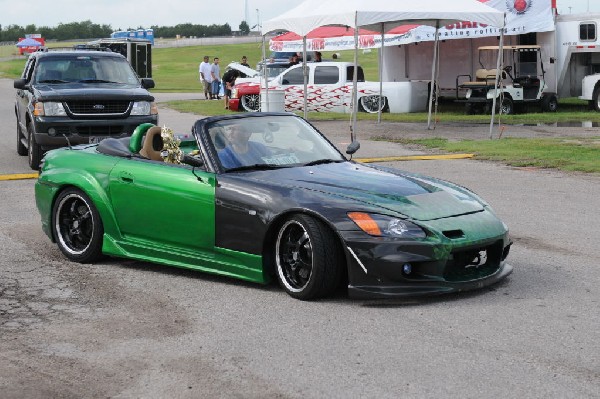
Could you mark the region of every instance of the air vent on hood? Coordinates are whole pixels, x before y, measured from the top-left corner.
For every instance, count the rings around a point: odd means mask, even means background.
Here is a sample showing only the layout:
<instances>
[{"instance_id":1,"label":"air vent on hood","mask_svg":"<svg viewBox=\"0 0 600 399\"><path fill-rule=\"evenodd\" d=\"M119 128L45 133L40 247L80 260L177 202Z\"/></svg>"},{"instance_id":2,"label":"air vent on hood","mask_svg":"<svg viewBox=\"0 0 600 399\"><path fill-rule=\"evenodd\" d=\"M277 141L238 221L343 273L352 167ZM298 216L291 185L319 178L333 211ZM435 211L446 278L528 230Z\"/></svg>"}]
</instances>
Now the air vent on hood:
<instances>
[{"instance_id":1,"label":"air vent on hood","mask_svg":"<svg viewBox=\"0 0 600 399\"><path fill-rule=\"evenodd\" d=\"M445 236L450 239L454 239L463 238L464 236L464 234L462 230L450 230L446 231L443 231L444 236Z\"/></svg>"}]
</instances>

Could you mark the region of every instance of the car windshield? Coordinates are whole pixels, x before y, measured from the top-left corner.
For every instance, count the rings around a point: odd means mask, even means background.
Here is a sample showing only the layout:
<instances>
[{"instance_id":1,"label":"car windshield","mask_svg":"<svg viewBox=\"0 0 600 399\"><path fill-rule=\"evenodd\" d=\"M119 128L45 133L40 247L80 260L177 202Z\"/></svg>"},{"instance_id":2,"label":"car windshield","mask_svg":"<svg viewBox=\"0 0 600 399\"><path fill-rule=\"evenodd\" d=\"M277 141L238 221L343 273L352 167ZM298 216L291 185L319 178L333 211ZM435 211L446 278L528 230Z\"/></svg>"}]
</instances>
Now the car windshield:
<instances>
[{"instance_id":1,"label":"car windshield","mask_svg":"<svg viewBox=\"0 0 600 399\"><path fill-rule=\"evenodd\" d=\"M39 60L39 64L36 69L35 83L67 83L72 82L95 83L115 83L135 85L139 83L137 76L125 58L112 57L74 56L64 57L52 57Z\"/></svg>"},{"instance_id":2,"label":"car windshield","mask_svg":"<svg viewBox=\"0 0 600 399\"><path fill-rule=\"evenodd\" d=\"M230 171L234 170L297 167L326 163L341 162L346 160L338 150L309 124L302 119L294 116L276 115L278 116L263 116L217 121L207 126L208 135L216 151L222 167Z\"/></svg>"}]
</instances>

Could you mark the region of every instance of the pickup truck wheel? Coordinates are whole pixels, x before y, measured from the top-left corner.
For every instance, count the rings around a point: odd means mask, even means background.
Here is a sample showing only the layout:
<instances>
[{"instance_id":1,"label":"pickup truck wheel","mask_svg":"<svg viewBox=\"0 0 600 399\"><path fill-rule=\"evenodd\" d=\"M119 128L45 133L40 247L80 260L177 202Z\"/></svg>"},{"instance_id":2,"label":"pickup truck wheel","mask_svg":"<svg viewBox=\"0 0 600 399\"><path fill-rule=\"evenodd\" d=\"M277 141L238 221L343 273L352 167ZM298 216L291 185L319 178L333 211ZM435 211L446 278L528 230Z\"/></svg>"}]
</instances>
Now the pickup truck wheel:
<instances>
[{"instance_id":1,"label":"pickup truck wheel","mask_svg":"<svg viewBox=\"0 0 600 399\"><path fill-rule=\"evenodd\" d=\"M42 152L41 148L35 141L35 137L32 125L28 123L27 127L28 139L28 146L29 164L32 170L39 170L39 168L42 156Z\"/></svg>"},{"instance_id":2,"label":"pickup truck wheel","mask_svg":"<svg viewBox=\"0 0 600 399\"><path fill-rule=\"evenodd\" d=\"M258 94L253 94L249 95L243 95L240 100L243 109L248 112L255 112L259 111L260 105L260 98Z\"/></svg>"},{"instance_id":3,"label":"pickup truck wheel","mask_svg":"<svg viewBox=\"0 0 600 399\"><path fill-rule=\"evenodd\" d=\"M381 105L380 102L380 96L376 95L370 96L364 96L360 98L361 109L368 113L376 113L380 110L384 110L387 104L386 97L381 97Z\"/></svg>"},{"instance_id":4,"label":"pickup truck wheel","mask_svg":"<svg viewBox=\"0 0 600 399\"><path fill-rule=\"evenodd\" d=\"M19 122L17 120L17 151L18 155L23 156L27 155L29 153L28 152L27 148L23 142L26 138L23 136Z\"/></svg>"},{"instance_id":5,"label":"pickup truck wheel","mask_svg":"<svg viewBox=\"0 0 600 399\"><path fill-rule=\"evenodd\" d=\"M593 93L592 99L592 103L593 107L596 111L600 112L600 86L599 86L597 87L596 87Z\"/></svg>"}]
</instances>

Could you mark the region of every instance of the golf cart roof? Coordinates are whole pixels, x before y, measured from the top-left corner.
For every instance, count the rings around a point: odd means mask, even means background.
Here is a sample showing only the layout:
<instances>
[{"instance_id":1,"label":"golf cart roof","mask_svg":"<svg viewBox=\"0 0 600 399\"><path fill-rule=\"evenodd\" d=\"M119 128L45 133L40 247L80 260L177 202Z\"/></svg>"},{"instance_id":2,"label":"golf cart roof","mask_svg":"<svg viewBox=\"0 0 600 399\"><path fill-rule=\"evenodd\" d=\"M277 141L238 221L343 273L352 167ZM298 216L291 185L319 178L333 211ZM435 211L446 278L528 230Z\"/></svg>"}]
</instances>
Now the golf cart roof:
<instances>
[{"instance_id":1,"label":"golf cart roof","mask_svg":"<svg viewBox=\"0 0 600 399\"><path fill-rule=\"evenodd\" d=\"M540 45L506 45L508 46L503 46L503 50L506 51L538 51L542 48L541 47ZM480 50L493 50L497 51L499 50L499 46L482 46L477 49Z\"/></svg>"}]
</instances>

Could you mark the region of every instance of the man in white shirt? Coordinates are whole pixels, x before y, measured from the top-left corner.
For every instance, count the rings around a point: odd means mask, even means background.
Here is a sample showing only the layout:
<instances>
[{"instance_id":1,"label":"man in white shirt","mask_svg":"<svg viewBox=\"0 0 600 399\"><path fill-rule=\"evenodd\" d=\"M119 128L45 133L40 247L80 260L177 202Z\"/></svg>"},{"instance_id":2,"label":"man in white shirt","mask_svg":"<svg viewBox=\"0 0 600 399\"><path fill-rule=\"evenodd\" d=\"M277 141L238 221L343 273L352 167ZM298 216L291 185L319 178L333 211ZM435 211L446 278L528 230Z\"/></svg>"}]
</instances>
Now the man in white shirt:
<instances>
[{"instance_id":1,"label":"man in white shirt","mask_svg":"<svg viewBox=\"0 0 600 399\"><path fill-rule=\"evenodd\" d=\"M211 70L211 65L209 62L209 56L204 56L203 61L199 66L199 75L200 80L203 85L204 93L206 99L212 99L212 90L211 85L212 81Z\"/></svg>"}]
</instances>

